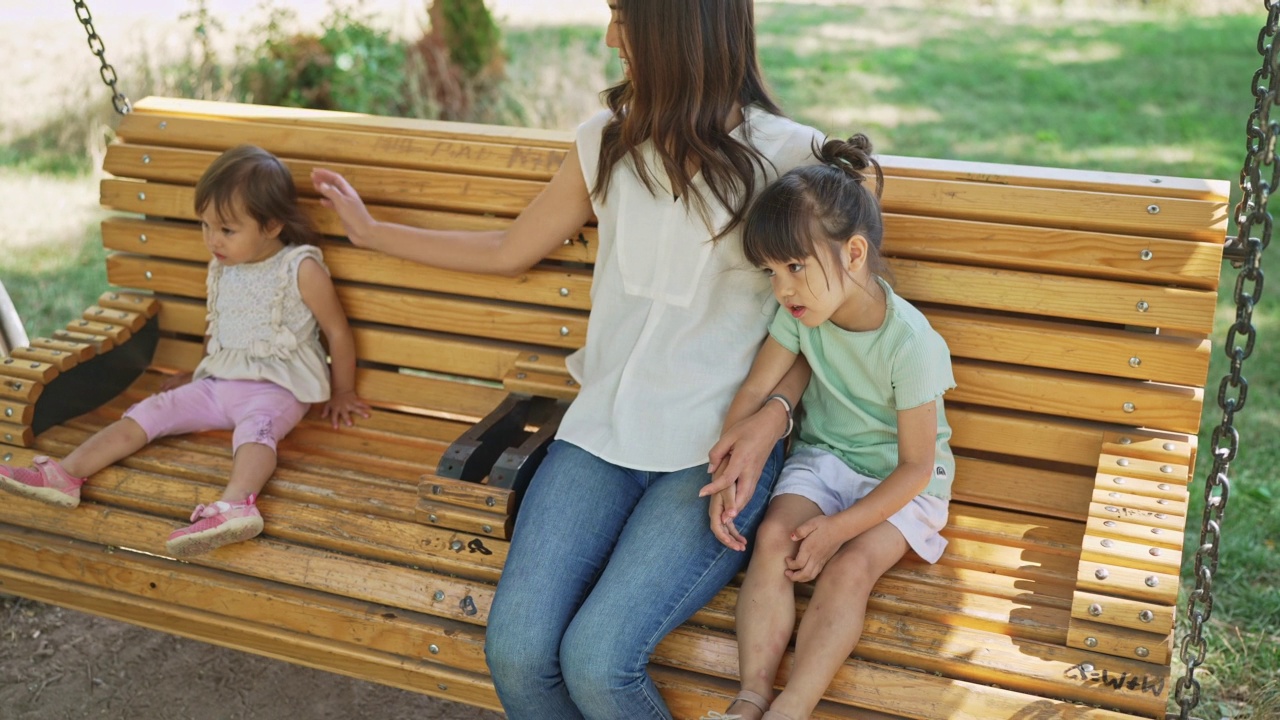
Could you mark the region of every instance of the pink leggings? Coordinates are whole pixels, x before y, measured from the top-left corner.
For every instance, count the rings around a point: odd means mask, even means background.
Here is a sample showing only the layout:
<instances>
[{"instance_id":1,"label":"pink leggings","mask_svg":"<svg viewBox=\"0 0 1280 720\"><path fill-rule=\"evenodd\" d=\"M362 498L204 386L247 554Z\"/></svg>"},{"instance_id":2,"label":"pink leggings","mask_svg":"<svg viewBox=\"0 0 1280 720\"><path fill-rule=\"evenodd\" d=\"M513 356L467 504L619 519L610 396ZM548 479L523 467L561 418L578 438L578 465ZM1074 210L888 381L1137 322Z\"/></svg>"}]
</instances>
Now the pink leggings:
<instances>
[{"instance_id":1,"label":"pink leggings","mask_svg":"<svg viewBox=\"0 0 1280 720\"><path fill-rule=\"evenodd\" d=\"M124 415L138 423L146 434L149 442L161 437L210 430L233 429L233 452L246 443L260 443L275 450L278 442L298 424L310 406L297 400L291 392L269 381L222 380L215 378L205 378L151 397L132 406Z\"/></svg>"}]
</instances>

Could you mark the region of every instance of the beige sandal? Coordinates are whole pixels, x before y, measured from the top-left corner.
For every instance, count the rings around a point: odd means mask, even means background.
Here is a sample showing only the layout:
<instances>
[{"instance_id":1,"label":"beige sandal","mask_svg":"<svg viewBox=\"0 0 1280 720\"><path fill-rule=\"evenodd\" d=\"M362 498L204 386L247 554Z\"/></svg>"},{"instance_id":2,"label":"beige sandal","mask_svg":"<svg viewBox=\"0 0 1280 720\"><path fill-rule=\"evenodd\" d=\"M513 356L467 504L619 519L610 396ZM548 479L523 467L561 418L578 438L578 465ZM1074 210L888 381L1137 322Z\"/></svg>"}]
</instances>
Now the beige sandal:
<instances>
[{"instance_id":1,"label":"beige sandal","mask_svg":"<svg viewBox=\"0 0 1280 720\"><path fill-rule=\"evenodd\" d=\"M762 696L750 691L743 690L733 699L727 709L731 709L739 701L748 703L758 708L764 712L768 713L768 700ZM703 716L700 720L741 720L742 716L738 714L728 713L721 713L717 711L712 711Z\"/></svg>"}]
</instances>

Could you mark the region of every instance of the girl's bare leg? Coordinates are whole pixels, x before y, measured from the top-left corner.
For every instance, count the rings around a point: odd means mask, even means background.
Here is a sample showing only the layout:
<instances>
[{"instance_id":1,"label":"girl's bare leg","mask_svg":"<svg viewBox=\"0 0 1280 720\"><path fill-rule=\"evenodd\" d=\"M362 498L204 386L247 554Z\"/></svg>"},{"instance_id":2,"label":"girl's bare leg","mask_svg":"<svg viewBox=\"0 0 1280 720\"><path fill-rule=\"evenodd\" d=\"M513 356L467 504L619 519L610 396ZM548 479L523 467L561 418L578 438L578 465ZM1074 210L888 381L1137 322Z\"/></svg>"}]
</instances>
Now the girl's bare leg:
<instances>
[{"instance_id":1,"label":"girl's bare leg","mask_svg":"<svg viewBox=\"0 0 1280 720\"><path fill-rule=\"evenodd\" d=\"M277 463L277 456L275 450L269 446L254 442L247 442L239 446L235 453L230 477L226 488L220 500L231 503L242 503L251 495L259 493L274 473Z\"/></svg>"},{"instance_id":2,"label":"girl's bare leg","mask_svg":"<svg viewBox=\"0 0 1280 720\"><path fill-rule=\"evenodd\" d=\"M784 575L786 559L795 555L798 544L789 538L795 528L822 512L817 505L802 496L784 494L773 499L757 532L753 554L737 601L736 618L741 688L767 698L771 696L779 665L788 646L795 623L795 606L794 583ZM730 708L733 713L742 715L745 720L755 720L763 714L756 706L740 700Z\"/></svg>"},{"instance_id":3,"label":"girl's bare leg","mask_svg":"<svg viewBox=\"0 0 1280 720\"><path fill-rule=\"evenodd\" d=\"M794 666L786 687L770 708L796 720L808 718L830 684L836 673L854 649L862 632L869 595L874 583L905 554L908 544L900 532L886 521L848 542L828 562L817 579L813 596L801 621L797 637Z\"/></svg>"},{"instance_id":4,"label":"girl's bare leg","mask_svg":"<svg viewBox=\"0 0 1280 720\"><path fill-rule=\"evenodd\" d=\"M66 472L75 477L86 478L114 463L135 453L146 445L148 441L146 434L138 423L128 418L123 418L92 436L69 454L60 464Z\"/></svg>"}]
</instances>

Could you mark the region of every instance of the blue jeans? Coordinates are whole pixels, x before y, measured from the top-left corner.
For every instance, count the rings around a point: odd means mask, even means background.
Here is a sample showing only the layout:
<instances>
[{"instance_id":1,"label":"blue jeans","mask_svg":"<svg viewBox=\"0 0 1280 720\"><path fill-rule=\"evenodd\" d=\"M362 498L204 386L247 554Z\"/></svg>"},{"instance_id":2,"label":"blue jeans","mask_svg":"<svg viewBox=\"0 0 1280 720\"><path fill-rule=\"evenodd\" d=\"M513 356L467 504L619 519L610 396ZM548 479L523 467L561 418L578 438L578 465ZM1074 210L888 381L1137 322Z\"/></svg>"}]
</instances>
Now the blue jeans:
<instances>
[{"instance_id":1,"label":"blue jeans","mask_svg":"<svg viewBox=\"0 0 1280 720\"><path fill-rule=\"evenodd\" d=\"M697 497L698 488L710 481L705 465L667 473L629 470L609 463L568 442L553 442L520 507L509 553L488 619L485 654L499 697L510 720L617 720L621 718L672 718L647 671L647 661L659 642L715 596L745 564L747 555L725 548L708 529L708 499ZM754 496L734 524L749 538L761 520L784 455L780 442L769 458Z\"/></svg>"}]
</instances>

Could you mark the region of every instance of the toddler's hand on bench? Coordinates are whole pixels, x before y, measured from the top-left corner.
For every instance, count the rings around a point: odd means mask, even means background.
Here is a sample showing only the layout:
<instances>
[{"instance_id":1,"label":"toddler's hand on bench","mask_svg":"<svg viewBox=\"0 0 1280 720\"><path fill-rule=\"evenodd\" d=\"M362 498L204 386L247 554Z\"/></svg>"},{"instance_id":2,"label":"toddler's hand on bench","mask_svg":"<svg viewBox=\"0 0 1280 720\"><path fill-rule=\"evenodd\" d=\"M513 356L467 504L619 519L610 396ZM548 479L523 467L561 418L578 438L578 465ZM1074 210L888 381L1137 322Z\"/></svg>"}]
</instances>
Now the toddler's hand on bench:
<instances>
[{"instance_id":1,"label":"toddler's hand on bench","mask_svg":"<svg viewBox=\"0 0 1280 720\"><path fill-rule=\"evenodd\" d=\"M331 418L332 427L336 429L341 425L349 427L353 425L355 416L366 418L370 417L369 406L358 397L354 391L342 391L334 394L326 404L322 412L321 418Z\"/></svg>"}]
</instances>

